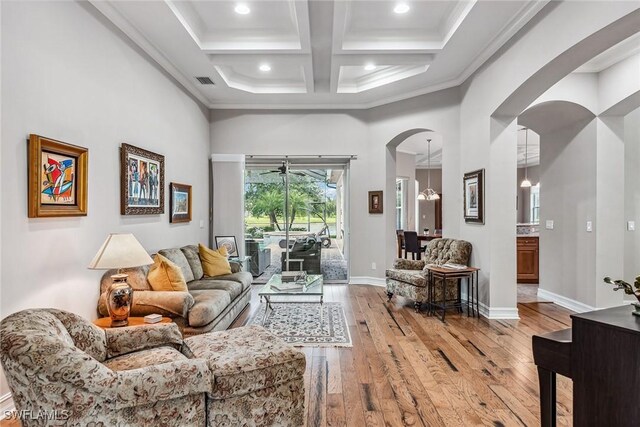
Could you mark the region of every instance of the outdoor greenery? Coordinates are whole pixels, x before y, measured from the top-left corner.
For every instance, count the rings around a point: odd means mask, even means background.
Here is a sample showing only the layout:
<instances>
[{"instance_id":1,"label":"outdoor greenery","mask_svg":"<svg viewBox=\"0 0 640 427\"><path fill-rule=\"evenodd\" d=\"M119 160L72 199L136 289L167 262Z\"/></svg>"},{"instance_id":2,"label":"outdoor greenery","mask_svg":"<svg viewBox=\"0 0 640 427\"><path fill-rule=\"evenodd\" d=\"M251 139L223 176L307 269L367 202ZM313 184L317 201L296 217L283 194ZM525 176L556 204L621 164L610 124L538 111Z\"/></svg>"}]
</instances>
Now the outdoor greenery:
<instances>
[{"instance_id":1,"label":"outdoor greenery","mask_svg":"<svg viewBox=\"0 0 640 427\"><path fill-rule=\"evenodd\" d=\"M271 175L267 174L267 179L260 179L261 174L254 171L247 171L247 178L245 188L245 206L247 213L245 221L248 233L255 236L267 231L282 231L284 227L284 219L285 197L284 186L280 176L276 174ZM336 205L335 200L328 198L325 193L326 183L307 176L291 175L289 189L289 229L294 232L294 228L306 231L308 216L312 217L309 222L322 224L331 217L335 223Z\"/></svg>"}]
</instances>

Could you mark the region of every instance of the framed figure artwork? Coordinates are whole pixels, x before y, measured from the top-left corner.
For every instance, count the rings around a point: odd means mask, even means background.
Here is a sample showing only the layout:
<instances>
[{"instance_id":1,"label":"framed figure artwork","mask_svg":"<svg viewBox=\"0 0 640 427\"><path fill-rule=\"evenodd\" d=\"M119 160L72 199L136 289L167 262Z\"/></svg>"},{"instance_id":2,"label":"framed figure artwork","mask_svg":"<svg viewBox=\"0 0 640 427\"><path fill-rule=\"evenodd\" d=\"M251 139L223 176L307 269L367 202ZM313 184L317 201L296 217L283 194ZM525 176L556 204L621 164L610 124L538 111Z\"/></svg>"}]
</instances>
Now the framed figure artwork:
<instances>
[{"instance_id":1,"label":"framed figure artwork","mask_svg":"<svg viewBox=\"0 0 640 427\"><path fill-rule=\"evenodd\" d=\"M38 135L31 134L28 141L28 218L50 217L87 216L88 184L88 149Z\"/></svg>"},{"instance_id":2,"label":"framed figure artwork","mask_svg":"<svg viewBox=\"0 0 640 427\"><path fill-rule=\"evenodd\" d=\"M463 182L464 218L466 223L475 223L484 224L484 169L474 171L464 174Z\"/></svg>"},{"instance_id":3,"label":"framed figure artwork","mask_svg":"<svg viewBox=\"0 0 640 427\"><path fill-rule=\"evenodd\" d=\"M383 191L369 191L369 214L383 214Z\"/></svg>"},{"instance_id":4,"label":"framed figure artwork","mask_svg":"<svg viewBox=\"0 0 640 427\"><path fill-rule=\"evenodd\" d=\"M175 183L171 182L170 185L170 223L190 222L192 218L192 191L191 193L192 186L183 184Z\"/></svg>"},{"instance_id":5,"label":"framed figure artwork","mask_svg":"<svg viewBox=\"0 0 640 427\"><path fill-rule=\"evenodd\" d=\"M164 156L127 144L122 144L121 149L121 215L164 214Z\"/></svg>"}]
</instances>

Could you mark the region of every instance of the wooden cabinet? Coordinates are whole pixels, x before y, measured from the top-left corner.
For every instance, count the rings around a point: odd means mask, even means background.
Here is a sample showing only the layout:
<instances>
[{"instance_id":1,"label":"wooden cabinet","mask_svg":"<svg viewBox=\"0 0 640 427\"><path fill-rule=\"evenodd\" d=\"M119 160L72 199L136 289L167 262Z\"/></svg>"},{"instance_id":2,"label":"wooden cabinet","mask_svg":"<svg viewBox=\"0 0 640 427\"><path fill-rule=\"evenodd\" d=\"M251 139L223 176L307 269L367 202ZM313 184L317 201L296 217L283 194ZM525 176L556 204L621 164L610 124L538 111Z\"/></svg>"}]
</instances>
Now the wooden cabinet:
<instances>
[{"instance_id":1,"label":"wooden cabinet","mask_svg":"<svg viewBox=\"0 0 640 427\"><path fill-rule=\"evenodd\" d=\"M517 283L539 283L539 237L532 237L526 236L524 237L517 237Z\"/></svg>"}]
</instances>

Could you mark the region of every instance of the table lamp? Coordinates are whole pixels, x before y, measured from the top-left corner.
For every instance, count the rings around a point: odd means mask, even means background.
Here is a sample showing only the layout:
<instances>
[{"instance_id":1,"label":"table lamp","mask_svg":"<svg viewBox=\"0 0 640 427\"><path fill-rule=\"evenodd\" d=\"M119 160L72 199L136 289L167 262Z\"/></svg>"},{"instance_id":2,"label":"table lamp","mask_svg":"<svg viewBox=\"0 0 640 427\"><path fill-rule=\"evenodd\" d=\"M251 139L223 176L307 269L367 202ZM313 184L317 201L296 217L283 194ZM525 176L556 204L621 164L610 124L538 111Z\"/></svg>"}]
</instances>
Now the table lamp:
<instances>
[{"instance_id":1,"label":"table lamp","mask_svg":"<svg viewBox=\"0 0 640 427\"><path fill-rule=\"evenodd\" d=\"M122 273L122 269L136 267L153 264L153 260L133 235L129 233L112 233L107 238L89 265L88 269L117 269L118 273L111 276L113 281L107 293L106 303L111 320L111 327L127 326L133 295L133 290L127 282L127 274Z\"/></svg>"}]
</instances>

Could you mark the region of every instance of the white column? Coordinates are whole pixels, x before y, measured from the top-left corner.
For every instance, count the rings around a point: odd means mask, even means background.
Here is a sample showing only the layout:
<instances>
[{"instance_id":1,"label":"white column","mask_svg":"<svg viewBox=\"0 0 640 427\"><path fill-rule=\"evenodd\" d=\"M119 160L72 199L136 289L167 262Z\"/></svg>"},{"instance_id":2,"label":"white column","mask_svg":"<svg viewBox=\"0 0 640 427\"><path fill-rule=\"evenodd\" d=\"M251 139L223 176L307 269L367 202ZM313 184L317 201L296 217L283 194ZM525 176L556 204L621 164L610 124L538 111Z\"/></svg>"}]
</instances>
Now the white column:
<instances>
[{"instance_id":1,"label":"white column","mask_svg":"<svg viewBox=\"0 0 640 427\"><path fill-rule=\"evenodd\" d=\"M245 256L244 237L244 217L245 213L244 192L244 182L245 156L241 154L212 154L211 158L212 172L212 241L215 246L215 236L235 236L240 256Z\"/></svg>"}]
</instances>

